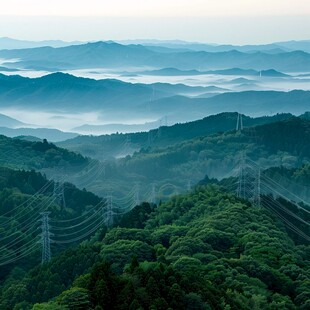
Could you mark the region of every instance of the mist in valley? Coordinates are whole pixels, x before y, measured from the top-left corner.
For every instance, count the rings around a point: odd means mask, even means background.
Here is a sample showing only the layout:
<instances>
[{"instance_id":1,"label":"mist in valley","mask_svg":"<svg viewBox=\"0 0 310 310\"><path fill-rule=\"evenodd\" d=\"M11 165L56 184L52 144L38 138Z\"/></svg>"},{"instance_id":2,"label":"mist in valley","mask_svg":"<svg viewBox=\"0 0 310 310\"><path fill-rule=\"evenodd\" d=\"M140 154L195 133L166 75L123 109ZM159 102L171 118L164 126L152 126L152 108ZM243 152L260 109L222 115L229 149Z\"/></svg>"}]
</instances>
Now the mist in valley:
<instances>
[{"instance_id":1,"label":"mist in valley","mask_svg":"<svg viewBox=\"0 0 310 310\"><path fill-rule=\"evenodd\" d=\"M181 309L221 310L238 309L309 309L310 175L310 43L309 36L310 6L307 0L294 1L282 0L257 1L229 0L205 1L200 0L114 1L30 0L26 2L13 0L2 2L0 17L0 310L75 309Z\"/></svg>"}]
</instances>

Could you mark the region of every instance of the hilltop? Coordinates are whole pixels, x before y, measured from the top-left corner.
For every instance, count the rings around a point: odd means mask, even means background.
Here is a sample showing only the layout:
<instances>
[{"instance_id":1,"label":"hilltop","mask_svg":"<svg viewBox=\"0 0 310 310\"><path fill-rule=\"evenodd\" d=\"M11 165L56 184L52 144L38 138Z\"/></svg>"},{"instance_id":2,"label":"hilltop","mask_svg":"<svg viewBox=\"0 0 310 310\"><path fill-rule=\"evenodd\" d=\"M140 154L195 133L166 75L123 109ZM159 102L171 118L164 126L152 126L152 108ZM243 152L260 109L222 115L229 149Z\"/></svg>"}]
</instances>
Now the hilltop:
<instances>
[{"instance_id":1,"label":"hilltop","mask_svg":"<svg viewBox=\"0 0 310 310\"><path fill-rule=\"evenodd\" d=\"M241 52L233 49L212 52L188 50L184 51L174 51L176 50L162 52L142 45L124 45L113 42L95 42L84 44L57 48L47 47L40 47L31 49L4 50L0 51L0 57L7 59L21 59L12 65L15 66L34 69L39 68L47 70L54 69L63 70L76 68L113 68L144 67L148 66L160 69L167 67L183 70L215 70L231 68L262 70L267 70L272 68L278 71L291 72L302 72L309 71L310 67L310 54L303 51L296 51L288 52L280 50L280 53L270 53L262 51L256 51L252 53ZM4 63L6 67L13 64Z\"/></svg>"},{"instance_id":2,"label":"hilltop","mask_svg":"<svg viewBox=\"0 0 310 310\"><path fill-rule=\"evenodd\" d=\"M82 135L78 137L57 143L57 145L78 153L98 159L116 157L123 152L124 145L126 141L130 141L130 151L135 150L139 151L142 148L163 147L168 146L198 137L203 137L212 134L234 130L236 127L238 117L238 113L234 112L230 113L226 112L215 115L212 115L196 121L184 123L180 123L170 126L165 126L145 132L141 132L125 134L118 134L95 136ZM266 116L253 118L248 116L243 115L243 126L248 127L286 120L292 118L293 114L285 113L272 116Z\"/></svg>"},{"instance_id":3,"label":"hilltop","mask_svg":"<svg viewBox=\"0 0 310 310\"><path fill-rule=\"evenodd\" d=\"M167 116L171 123L184 122L198 119L224 111L229 112L240 110L244 113L254 116L260 116L275 113L288 113L301 114L309 110L310 91L295 90L290 92L272 91L253 91L217 93L226 90L210 86L202 87L192 87L181 84L174 85L165 83L143 84L133 84L111 79L97 80L76 77L68 74L60 73L55 73L39 78L25 78L18 76L8 76L0 75L0 98L3 108L17 108L27 111L36 111L62 114L63 115L78 113L98 113L98 119L106 122L108 118L113 123L117 120L127 120L146 119L157 120ZM192 96L204 96L209 98L196 98Z\"/></svg>"},{"instance_id":4,"label":"hilltop","mask_svg":"<svg viewBox=\"0 0 310 310\"><path fill-rule=\"evenodd\" d=\"M103 230L92 239L53 258L50 263L36 267L22 275L12 275L10 280L1 289L1 307L5 308L23 304L29 308L37 302L33 309L48 308L57 309L63 307L98 307L110 309L150 308L165 309L171 308L180 309L218 309L237 308L250 309L254 306L260 309L274 309L280 306L286 309L306 309L309 302L307 284L309 261L307 254L308 245L296 245L286 232L282 223L266 209L253 206L214 186L197 189L189 194L177 197L153 209L149 204L142 204L123 218L120 225L107 232ZM141 221L133 222L136 217L139 211ZM18 285L25 288L23 294L17 289ZM14 297L8 295L10 291L14 291Z\"/></svg>"},{"instance_id":5,"label":"hilltop","mask_svg":"<svg viewBox=\"0 0 310 310\"><path fill-rule=\"evenodd\" d=\"M44 139L43 141L30 141L10 138L0 135L0 148L1 152L0 157L0 165L13 168L34 169L40 169L54 167L73 169L74 170L76 166L82 166L87 164L88 160L82 156L62 148L60 148Z\"/></svg>"}]
</instances>

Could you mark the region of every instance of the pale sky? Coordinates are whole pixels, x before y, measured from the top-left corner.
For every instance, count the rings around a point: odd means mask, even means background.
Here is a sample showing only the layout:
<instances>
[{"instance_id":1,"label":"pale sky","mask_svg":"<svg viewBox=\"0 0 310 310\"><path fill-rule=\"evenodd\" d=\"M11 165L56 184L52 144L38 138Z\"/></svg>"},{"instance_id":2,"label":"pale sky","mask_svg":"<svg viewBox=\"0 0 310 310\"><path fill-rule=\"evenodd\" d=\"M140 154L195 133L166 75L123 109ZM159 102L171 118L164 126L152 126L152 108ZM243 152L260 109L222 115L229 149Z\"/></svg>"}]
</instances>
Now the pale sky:
<instances>
[{"instance_id":1,"label":"pale sky","mask_svg":"<svg viewBox=\"0 0 310 310\"><path fill-rule=\"evenodd\" d=\"M134 16L132 17L145 16L219 16L270 15L299 15L310 14L310 4L309 0L52 0L2 0L1 9L1 15L36 15L40 16L44 15L67 16Z\"/></svg>"},{"instance_id":2,"label":"pale sky","mask_svg":"<svg viewBox=\"0 0 310 310\"><path fill-rule=\"evenodd\" d=\"M36 40L51 39L76 40L84 40L159 39L180 39L194 41L242 44L267 43L272 41L310 39L310 0L107 0L0 0L0 37L7 36L22 39Z\"/></svg>"}]
</instances>

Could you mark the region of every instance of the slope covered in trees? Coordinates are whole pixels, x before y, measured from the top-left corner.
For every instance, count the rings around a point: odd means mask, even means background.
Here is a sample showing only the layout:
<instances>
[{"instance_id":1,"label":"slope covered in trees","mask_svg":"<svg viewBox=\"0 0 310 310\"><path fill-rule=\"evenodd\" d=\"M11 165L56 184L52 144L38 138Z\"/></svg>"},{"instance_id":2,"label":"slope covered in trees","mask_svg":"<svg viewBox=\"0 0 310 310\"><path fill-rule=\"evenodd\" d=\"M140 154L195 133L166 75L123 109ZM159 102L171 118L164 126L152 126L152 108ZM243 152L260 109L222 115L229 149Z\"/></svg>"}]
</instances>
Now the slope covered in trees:
<instances>
[{"instance_id":1,"label":"slope covered in trees","mask_svg":"<svg viewBox=\"0 0 310 310\"><path fill-rule=\"evenodd\" d=\"M55 196L55 191L59 185L59 183L47 180L44 176L34 171L17 171L1 167L0 170L0 267L1 271L0 276L0 281L14 268L21 268L21 270L27 270L37 264L38 264L41 258L41 252L39 244L41 230L41 212L50 212L50 216L54 221L53 226L58 225L58 229L55 233L62 234L67 233L71 239L76 236L77 232L85 227L78 224L92 216L92 213L104 206L100 198L89 192L79 190L73 185L69 183L63 184L63 196L61 196L66 202L59 201L59 196ZM52 252L56 253L64 249L67 245L55 245L52 245ZM61 230L61 228L67 228L69 223L72 226L70 230ZM80 221L71 220L76 218ZM29 261L29 254L32 258ZM67 240L63 238L60 240Z\"/></svg>"},{"instance_id":2,"label":"slope covered in trees","mask_svg":"<svg viewBox=\"0 0 310 310\"><path fill-rule=\"evenodd\" d=\"M279 180L283 182L285 182L285 180L291 184L295 183L297 186L296 182L297 183L302 186L306 187L309 185L310 181L310 163L305 164L299 168L288 169L284 167L274 167L267 170L266 173L274 178Z\"/></svg>"},{"instance_id":3,"label":"slope covered in trees","mask_svg":"<svg viewBox=\"0 0 310 310\"><path fill-rule=\"evenodd\" d=\"M242 153L246 153L251 158L258 161L263 167L278 166L283 165L292 166L299 166L310 158L310 122L296 117L286 121L263 125L252 128L246 128L241 132L234 131L206 136L190 140L177 144L166 147L142 150L131 157L127 157L120 162L124 171L134 172L152 180L170 178L189 179L196 174L197 177L201 176L201 172L212 177L222 177L232 169Z\"/></svg>"},{"instance_id":4,"label":"slope covered in trees","mask_svg":"<svg viewBox=\"0 0 310 310\"><path fill-rule=\"evenodd\" d=\"M189 123L188 131L182 128L186 125L176 125L172 127L162 128L161 135L165 137L159 146L145 147L129 156L115 160L107 161L98 166L98 170L104 169L105 173L104 177L95 177L88 183L86 188L98 194L106 192L113 188L116 195L126 196L133 188L134 182L141 182L141 193L148 193L151 189L151 184L155 183L160 197L164 190L161 188L166 185L174 187L174 191L181 191L188 187L189 183L194 184L200 181L206 175L220 179L229 176L236 167L243 154L255 161L264 169L271 167L285 166L290 168L299 167L308 161L310 157L310 120L294 117L277 122L250 127L246 127L241 131L232 130L200 136L204 129L198 125L196 131L194 125ZM105 145L109 150L109 144L112 148L126 140L126 135L117 135L108 142L108 137L103 137L106 141L102 141L103 151ZM225 114L213 118L228 118L231 122L238 115ZM205 119L205 131L212 130L209 119ZM131 136L133 143L141 137L142 133ZM187 132L193 127L193 135L198 135L191 139L185 137L192 134ZM182 129L186 134L178 134L178 129ZM92 149L91 142L86 148ZM100 138L91 138L93 141ZM100 142L94 142L99 146ZM280 119L284 115L279 115ZM172 129L175 133L171 134Z\"/></svg>"},{"instance_id":5,"label":"slope covered in trees","mask_svg":"<svg viewBox=\"0 0 310 310\"><path fill-rule=\"evenodd\" d=\"M310 293L308 283L310 268L308 244L295 245L292 239L288 236L282 223L266 209L256 208L215 186L199 187L189 194L176 197L154 209L145 203L122 219L119 226L107 232L101 231L91 240L56 257L48 264L39 266L27 273L12 272L1 288L1 309L95 309L298 309L308 309ZM145 216L134 228L133 219L137 216L137 212Z\"/></svg>"},{"instance_id":6,"label":"slope covered in trees","mask_svg":"<svg viewBox=\"0 0 310 310\"><path fill-rule=\"evenodd\" d=\"M63 147L75 152L101 160L114 157L125 156L127 155L123 145L130 140L130 144L127 152L131 153L134 151L138 151L142 148L147 149L145 148L163 147L191 139L221 132L232 131L236 126L238 117L238 113L220 113L220 114L209 116L196 121L185 123L176 124L172 126L166 126L146 132L123 134L117 134L97 136L81 136L61 142L57 143L58 146ZM243 126L250 127L286 120L292 118L292 114L287 113L285 114L279 114L272 116L259 117L255 118L243 115Z\"/></svg>"},{"instance_id":7,"label":"slope covered in trees","mask_svg":"<svg viewBox=\"0 0 310 310\"><path fill-rule=\"evenodd\" d=\"M57 147L53 144L46 141L48 140L43 140L43 142L34 142L23 140L10 138L0 135L0 165L16 168L34 169L38 170L39 169L51 167L70 168L87 164L87 159L80 155L69 151L65 149Z\"/></svg>"},{"instance_id":8,"label":"slope covered in trees","mask_svg":"<svg viewBox=\"0 0 310 310\"><path fill-rule=\"evenodd\" d=\"M68 141L65 146L70 145L89 154L91 150L99 159L99 151L105 159L108 154L114 153L122 147L129 148L133 147L138 150L131 156L101 163L91 161L77 154L46 142L32 142L0 137L1 148L0 161L4 165L20 168L37 169L47 174L50 178L65 177L67 181L75 184L81 188L86 188L100 195L105 195L113 188L114 194L124 196L131 191L134 182L140 182L142 186L142 194L150 191L152 182L156 183L157 189L166 184L171 184L179 190L185 189L189 181L194 184L201 180L206 174L212 177L221 178L231 171L244 151L251 159L258 160L263 168L285 165L291 167L301 166L309 157L309 120L293 117L288 114L280 114L274 117L254 118L244 117L244 129L241 133L234 130L237 117L237 113L224 113L195 122L167 127L163 127L159 130L146 133L139 133L127 135L118 135L95 137L79 137L81 143L77 140ZM153 144L147 144L153 138ZM262 126L251 126L257 124ZM282 130L287 134L283 135Z\"/></svg>"}]
</instances>

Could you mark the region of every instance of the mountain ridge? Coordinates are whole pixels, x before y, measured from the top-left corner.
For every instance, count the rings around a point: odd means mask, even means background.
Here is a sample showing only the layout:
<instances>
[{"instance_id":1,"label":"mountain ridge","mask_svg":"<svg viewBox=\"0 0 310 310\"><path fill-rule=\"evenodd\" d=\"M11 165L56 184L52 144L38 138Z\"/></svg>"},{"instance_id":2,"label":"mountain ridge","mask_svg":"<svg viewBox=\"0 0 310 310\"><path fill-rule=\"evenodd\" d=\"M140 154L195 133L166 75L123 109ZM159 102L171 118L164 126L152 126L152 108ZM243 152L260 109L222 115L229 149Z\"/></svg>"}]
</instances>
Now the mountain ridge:
<instances>
[{"instance_id":1,"label":"mountain ridge","mask_svg":"<svg viewBox=\"0 0 310 310\"><path fill-rule=\"evenodd\" d=\"M165 67L174 67L181 70L212 70L227 69L227 67L239 67L243 69L267 70L272 68L278 71L291 72L295 72L307 70L310 71L310 54L302 51L296 51L273 54L264 53L260 51L248 54L235 50L214 53L201 51L192 51L165 53L156 52L141 45L122 45L114 42L110 43L100 41L97 42L58 48L44 47L31 49L9 50L0 50L0 57L8 59L17 58L21 60L14 64L26 68L41 66L47 69L51 68L68 69L103 67L107 68L124 67L141 67L150 66L159 69ZM14 65L8 63L4 66Z\"/></svg>"},{"instance_id":2,"label":"mountain ridge","mask_svg":"<svg viewBox=\"0 0 310 310\"><path fill-rule=\"evenodd\" d=\"M216 94L217 89L206 87L193 87L180 84L173 85L165 83L143 84L134 84L112 79L95 80L78 77L62 73L55 73L39 78L24 78L20 76L12 76L0 75L0 98L3 107L17 107L29 110L56 111L70 112L75 111L96 111L116 112L125 117L131 115L151 116L154 120L168 115L175 122L197 119L223 111L231 112L240 107L244 113L254 115L263 115L271 112L292 112L296 109L296 114L303 114L307 109L310 95L310 91L296 90L286 92L276 91L258 91L228 92L221 94ZM199 95L208 92L215 93L211 98L189 98L194 94ZM186 113L189 118L185 119Z\"/></svg>"}]
</instances>

